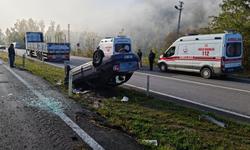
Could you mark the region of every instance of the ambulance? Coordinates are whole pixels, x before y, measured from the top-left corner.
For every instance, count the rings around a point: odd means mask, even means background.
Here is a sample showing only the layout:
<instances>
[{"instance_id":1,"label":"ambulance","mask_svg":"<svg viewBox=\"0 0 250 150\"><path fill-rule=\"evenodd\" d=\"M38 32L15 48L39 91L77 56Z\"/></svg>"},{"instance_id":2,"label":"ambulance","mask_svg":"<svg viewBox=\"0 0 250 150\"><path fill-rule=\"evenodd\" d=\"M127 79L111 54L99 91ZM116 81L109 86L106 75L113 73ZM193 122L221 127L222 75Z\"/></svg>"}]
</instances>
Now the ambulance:
<instances>
[{"instance_id":1,"label":"ambulance","mask_svg":"<svg viewBox=\"0 0 250 150\"><path fill-rule=\"evenodd\" d=\"M121 49L125 51L125 53L132 53L132 48L131 39L126 37L127 36L119 36L115 37L106 37L106 38L101 40L99 44L99 49L101 49L104 53L105 56L110 56L116 54L118 54L119 50L121 50Z\"/></svg>"},{"instance_id":2,"label":"ambulance","mask_svg":"<svg viewBox=\"0 0 250 150\"><path fill-rule=\"evenodd\" d=\"M192 72L200 73L202 77L207 79L212 77L216 75L225 76L232 74L237 74L242 72L242 66L243 44L242 35L231 30L226 30L225 33L218 34L196 35L193 34L182 37L176 40L160 57L158 61L158 66L160 70L164 72L170 70L174 70Z\"/></svg>"}]
</instances>

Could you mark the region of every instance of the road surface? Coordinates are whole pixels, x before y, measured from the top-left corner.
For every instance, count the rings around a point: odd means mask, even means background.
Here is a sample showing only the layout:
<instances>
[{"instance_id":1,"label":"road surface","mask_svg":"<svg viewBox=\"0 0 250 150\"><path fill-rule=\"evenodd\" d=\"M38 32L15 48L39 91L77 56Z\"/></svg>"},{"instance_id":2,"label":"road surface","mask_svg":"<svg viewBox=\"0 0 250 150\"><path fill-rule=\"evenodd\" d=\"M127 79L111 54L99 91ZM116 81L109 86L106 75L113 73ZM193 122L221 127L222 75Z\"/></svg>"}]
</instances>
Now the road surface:
<instances>
[{"instance_id":1,"label":"road surface","mask_svg":"<svg viewBox=\"0 0 250 150\"><path fill-rule=\"evenodd\" d=\"M204 79L198 74L172 71L173 72L160 72L159 68L154 68L154 71L149 71L147 66L143 66L143 69L136 71L132 77L125 85L131 87L141 90L146 90L147 84L147 76L150 76L150 89L151 93L175 99L186 103L190 103L204 108L208 108L213 110L227 113L245 118L250 120L250 80L248 79L239 78L228 76L230 77L224 78L216 77L212 79ZM81 64L92 59L86 58L71 56L71 61L67 63L73 68ZM45 62L51 65L56 66L60 68L64 68L64 63L52 62ZM23 50L16 50L22 53L25 51Z\"/></svg>"}]
</instances>

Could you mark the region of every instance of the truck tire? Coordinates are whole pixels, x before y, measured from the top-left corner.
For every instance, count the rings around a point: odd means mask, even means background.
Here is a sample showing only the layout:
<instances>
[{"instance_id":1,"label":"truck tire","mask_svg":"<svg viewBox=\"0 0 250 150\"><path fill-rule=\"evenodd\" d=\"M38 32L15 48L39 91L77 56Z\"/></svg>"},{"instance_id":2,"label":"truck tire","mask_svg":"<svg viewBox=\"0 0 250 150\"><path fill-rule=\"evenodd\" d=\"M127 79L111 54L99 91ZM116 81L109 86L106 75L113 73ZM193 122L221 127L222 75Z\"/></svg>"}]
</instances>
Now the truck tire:
<instances>
[{"instance_id":1,"label":"truck tire","mask_svg":"<svg viewBox=\"0 0 250 150\"><path fill-rule=\"evenodd\" d=\"M202 69L201 72L201 76L205 78L206 79L210 79L212 76L212 72L210 68L206 67Z\"/></svg>"},{"instance_id":2,"label":"truck tire","mask_svg":"<svg viewBox=\"0 0 250 150\"><path fill-rule=\"evenodd\" d=\"M29 56L32 57L33 57L32 53L33 52L29 51Z\"/></svg>"},{"instance_id":3,"label":"truck tire","mask_svg":"<svg viewBox=\"0 0 250 150\"><path fill-rule=\"evenodd\" d=\"M30 56L29 53L28 49L27 51L26 49L26 55L29 56Z\"/></svg>"},{"instance_id":4,"label":"truck tire","mask_svg":"<svg viewBox=\"0 0 250 150\"><path fill-rule=\"evenodd\" d=\"M93 54L93 59L92 63L95 68L99 68L102 62L104 55L103 51L99 49L97 49Z\"/></svg>"},{"instance_id":5,"label":"truck tire","mask_svg":"<svg viewBox=\"0 0 250 150\"><path fill-rule=\"evenodd\" d=\"M167 70L167 65L165 63L161 63L160 65L160 69L162 72L166 72Z\"/></svg>"}]
</instances>

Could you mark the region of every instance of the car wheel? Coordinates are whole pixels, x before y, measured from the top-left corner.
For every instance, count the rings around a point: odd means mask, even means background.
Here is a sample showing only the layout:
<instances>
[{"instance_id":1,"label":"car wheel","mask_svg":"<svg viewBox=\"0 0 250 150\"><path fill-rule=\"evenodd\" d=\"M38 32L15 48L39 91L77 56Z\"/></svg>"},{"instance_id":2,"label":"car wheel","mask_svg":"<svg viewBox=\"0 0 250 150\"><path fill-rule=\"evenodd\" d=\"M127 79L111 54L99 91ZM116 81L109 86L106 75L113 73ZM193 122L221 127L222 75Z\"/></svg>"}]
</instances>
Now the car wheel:
<instances>
[{"instance_id":1,"label":"car wheel","mask_svg":"<svg viewBox=\"0 0 250 150\"><path fill-rule=\"evenodd\" d=\"M167 70L167 65L163 63L160 64L160 69L162 72L166 72Z\"/></svg>"},{"instance_id":2,"label":"car wheel","mask_svg":"<svg viewBox=\"0 0 250 150\"><path fill-rule=\"evenodd\" d=\"M102 50L96 50L93 54L93 61L92 62L94 67L96 68L100 67L101 64L104 56L104 54Z\"/></svg>"},{"instance_id":3,"label":"car wheel","mask_svg":"<svg viewBox=\"0 0 250 150\"><path fill-rule=\"evenodd\" d=\"M207 68L203 68L201 72L201 76L205 78L206 79L208 79L212 77L212 73L211 69L210 69L206 67Z\"/></svg>"}]
</instances>

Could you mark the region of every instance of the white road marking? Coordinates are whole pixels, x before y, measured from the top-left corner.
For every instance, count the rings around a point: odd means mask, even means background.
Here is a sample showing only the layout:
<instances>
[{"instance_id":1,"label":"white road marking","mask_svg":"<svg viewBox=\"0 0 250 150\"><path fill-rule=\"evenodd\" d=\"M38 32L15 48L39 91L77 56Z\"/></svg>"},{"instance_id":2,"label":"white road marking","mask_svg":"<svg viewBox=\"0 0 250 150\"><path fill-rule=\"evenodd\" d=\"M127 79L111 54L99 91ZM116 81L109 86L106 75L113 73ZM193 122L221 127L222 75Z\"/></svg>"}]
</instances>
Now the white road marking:
<instances>
[{"instance_id":1,"label":"white road marking","mask_svg":"<svg viewBox=\"0 0 250 150\"><path fill-rule=\"evenodd\" d=\"M246 115L231 111L223 109L217 107L211 106L204 104L196 102L194 102L194 101L179 97L163 93L152 90L148 90L152 93L156 93L155 94L166 96L169 97L183 101L198 105L212 109L216 110L230 114L238 116L245 118L250 119L250 116ZM146 91L148 89L140 87L125 83L123 84L134 88L135 88Z\"/></svg>"},{"instance_id":2,"label":"white road marking","mask_svg":"<svg viewBox=\"0 0 250 150\"><path fill-rule=\"evenodd\" d=\"M85 141L89 146L95 150L104 150L104 148L100 145L92 138L83 130L69 118L63 113L58 114L58 116L68 125ZM3 66L8 70L18 79L39 98L40 100L44 101L45 97L36 90L23 79L8 67L4 65Z\"/></svg>"},{"instance_id":3,"label":"white road marking","mask_svg":"<svg viewBox=\"0 0 250 150\"><path fill-rule=\"evenodd\" d=\"M220 85L215 85L204 83L197 82L193 81L191 81L180 79L173 78L169 77L165 77L157 75L155 75L144 73L135 72L135 74L147 75L155 77L167 79L172 80L179 81L183 82L196 84L200 85L204 85L207 86L220 88L225 89L237 91L243 92L250 93L250 91L246 90L233 88L229 87L219 86Z\"/></svg>"}]
</instances>

